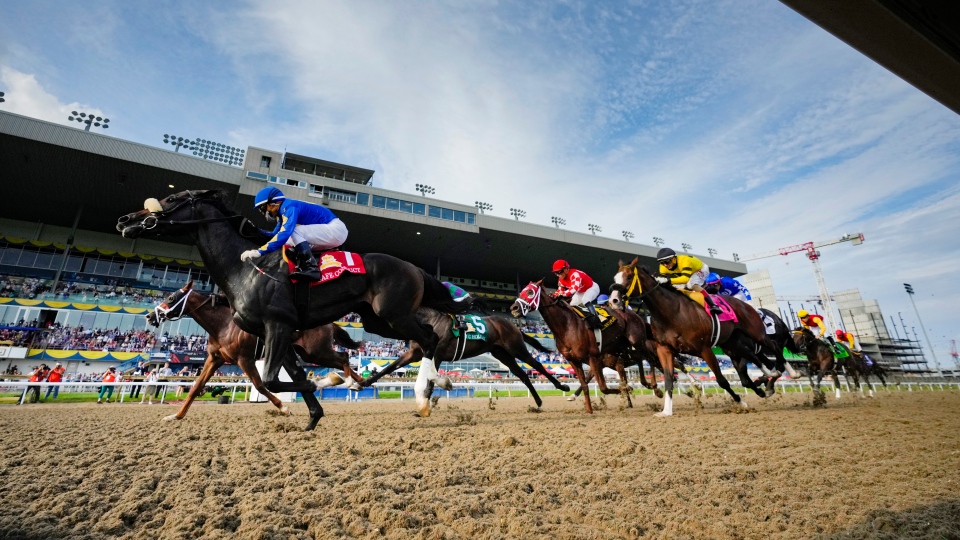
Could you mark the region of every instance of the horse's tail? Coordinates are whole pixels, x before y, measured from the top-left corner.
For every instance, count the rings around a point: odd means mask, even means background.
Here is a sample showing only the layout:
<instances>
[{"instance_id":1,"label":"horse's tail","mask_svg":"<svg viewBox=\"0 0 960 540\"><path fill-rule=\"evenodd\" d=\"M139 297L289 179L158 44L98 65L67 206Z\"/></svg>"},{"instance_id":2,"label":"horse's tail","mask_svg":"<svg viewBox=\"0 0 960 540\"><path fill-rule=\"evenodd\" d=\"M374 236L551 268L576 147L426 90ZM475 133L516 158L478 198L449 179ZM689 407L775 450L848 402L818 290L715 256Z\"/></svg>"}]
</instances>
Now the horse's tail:
<instances>
[{"instance_id":1,"label":"horse's tail","mask_svg":"<svg viewBox=\"0 0 960 540\"><path fill-rule=\"evenodd\" d=\"M356 350L360 348L360 343L354 341L349 334L343 328L338 325L334 324L333 340L337 344L351 350Z\"/></svg>"},{"instance_id":2,"label":"horse's tail","mask_svg":"<svg viewBox=\"0 0 960 540\"><path fill-rule=\"evenodd\" d=\"M453 314L460 314L468 312L472 309L473 303L469 298L461 302L457 302L453 300L447 287L420 268L424 284L424 290L421 305L431 308L444 313Z\"/></svg>"},{"instance_id":3,"label":"horse's tail","mask_svg":"<svg viewBox=\"0 0 960 540\"><path fill-rule=\"evenodd\" d=\"M541 344L538 340L528 335L521 330L521 333L523 341L538 351L544 353L550 353L555 352Z\"/></svg>"}]
</instances>

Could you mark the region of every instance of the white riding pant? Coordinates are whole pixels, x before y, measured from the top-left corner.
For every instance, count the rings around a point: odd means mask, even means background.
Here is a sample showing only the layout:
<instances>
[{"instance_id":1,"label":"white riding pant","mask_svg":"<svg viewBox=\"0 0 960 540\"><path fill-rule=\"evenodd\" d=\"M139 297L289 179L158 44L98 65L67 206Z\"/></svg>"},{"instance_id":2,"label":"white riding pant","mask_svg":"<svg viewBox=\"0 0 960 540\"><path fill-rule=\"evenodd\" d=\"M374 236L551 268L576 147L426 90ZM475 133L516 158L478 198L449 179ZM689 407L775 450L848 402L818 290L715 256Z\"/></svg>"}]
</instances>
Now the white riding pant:
<instances>
[{"instance_id":1,"label":"white riding pant","mask_svg":"<svg viewBox=\"0 0 960 540\"><path fill-rule=\"evenodd\" d=\"M744 302L748 302L748 301L744 293L740 292L738 292L731 296L733 297Z\"/></svg>"},{"instance_id":2,"label":"white riding pant","mask_svg":"<svg viewBox=\"0 0 960 540\"><path fill-rule=\"evenodd\" d=\"M593 301L600 295L600 287L595 281L594 284L589 288L582 292L577 292L571 296L570 305L575 306L583 305Z\"/></svg>"},{"instance_id":3,"label":"white riding pant","mask_svg":"<svg viewBox=\"0 0 960 540\"><path fill-rule=\"evenodd\" d=\"M336 219L326 224L297 225L285 244L289 246L295 246L305 241L309 243L314 249L328 249L341 246L346 240L348 235L347 229L344 223L339 219Z\"/></svg>"},{"instance_id":4,"label":"white riding pant","mask_svg":"<svg viewBox=\"0 0 960 540\"><path fill-rule=\"evenodd\" d=\"M708 265L703 264L702 268L696 272L693 273L686 284L680 285L680 288L685 288L689 290L694 290L694 286L703 286L704 282L710 271Z\"/></svg>"}]
</instances>

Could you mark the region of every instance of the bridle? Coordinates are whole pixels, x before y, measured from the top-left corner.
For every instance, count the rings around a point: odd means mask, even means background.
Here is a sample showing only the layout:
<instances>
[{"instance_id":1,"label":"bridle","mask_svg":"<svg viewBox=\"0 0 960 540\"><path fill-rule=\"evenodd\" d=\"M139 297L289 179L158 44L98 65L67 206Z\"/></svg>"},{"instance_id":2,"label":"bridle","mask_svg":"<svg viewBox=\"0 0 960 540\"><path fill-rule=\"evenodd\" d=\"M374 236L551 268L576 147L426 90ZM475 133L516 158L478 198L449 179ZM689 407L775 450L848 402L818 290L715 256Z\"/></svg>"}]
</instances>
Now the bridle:
<instances>
[{"instance_id":1,"label":"bridle","mask_svg":"<svg viewBox=\"0 0 960 540\"><path fill-rule=\"evenodd\" d=\"M619 291L623 297L623 302L624 306L628 305L631 299L638 301L643 300L646 296L659 287L661 284L658 280L655 285L647 290L643 291L640 283L638 270L636 267L624 266L619 267L619 272L632 268L633 272L632 279L629 287L614 283L610 288L611 291ZM641 291L635 298L633 295L634 290Z\"/></svg>"},{"instance_id":2,"label":"bridle","mask_svg":"<svg viewBox=\"0 0 960 540\"><path fill-rule=\"evenodd\" d=\"M521 296L517 296L516 303L520 305L522 315L524 316L533 311L536 311L539 307L541 296L542 288L532 283L528 287L534 287L535 291L536 291L531 299L527 300Z\"/></svg>"},{"instance_id":3,"label":"bridle","mask_svg":"<svg viewBox=\"0 0 960 540\"><path fill-rule=\"evenodd\" d=\"M185 220L179 220L161 219L180 209L187 204L191 204L191 217L196 216L197 205L203 202L209 202L206 198L195 195L193 191L186 190L187 197L170 208L161 210L160 212L151 211L150 215L143 219L140 225L143 229L148 230L154 229L158 225L187 225L227 221L243 216L223 216L212 218L205 218ZM244 222L249 221L244 217L241 222L240 229L244 226Z\"/></svg>"},{"instance_id":4,"label":"bridle","mask_svg":"<svg viewBox=\"0 0 960 540\"><path fill-rule=\"evenodd\" d=\"M186 309L188 299L194 291L191 289L185 291L182 289L179 291L185 293L182 297L175 302L173 306L169 306L164 302L156 306L153 311L158 323L178 320L195 312L201 307L212 299L213 295L209 296L194 308L188 311ZM171 317L170 313L177 310L179 306L179 313Z\"/></svg>"}]
</instances>

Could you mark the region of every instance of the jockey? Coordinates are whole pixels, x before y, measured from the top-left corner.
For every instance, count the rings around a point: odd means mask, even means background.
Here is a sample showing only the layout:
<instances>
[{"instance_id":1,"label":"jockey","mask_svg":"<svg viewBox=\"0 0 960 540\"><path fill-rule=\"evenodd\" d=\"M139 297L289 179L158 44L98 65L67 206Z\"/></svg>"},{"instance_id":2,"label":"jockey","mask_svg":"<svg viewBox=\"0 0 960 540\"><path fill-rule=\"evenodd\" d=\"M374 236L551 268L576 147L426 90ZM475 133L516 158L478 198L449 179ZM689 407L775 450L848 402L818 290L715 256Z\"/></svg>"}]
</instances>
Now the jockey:
<instances>
[{"instance_id":1,"label":"jockey","mask_svg":"<svg viewBox=\"0 0 960 540\"><path fill-rule=\"evenodd\" d=\"M600 288L585 272L576 269L572 269L566 260L558 260L553 264L552 271L558 278L558 289L553 294L554 298L559 297L569 298L570 306L585 306L594 320L593 322L598 322L595 306L592 302L599 296Z\"/></svg>"},{"instance_id":2,"label":"jockey","mask_svg":"<svg viewBox=\"0 0 960 540\"><path fill-rule=\"evenodd\" d=\"M823 338L826 331L826 327L824 324L822 316L817 314L810 314L805 310L800 310L797 314L804 329L809 329L815 326L819 326L819 334L818 338Z\"/></svg>"},{"instance_id":3,"label":"jockey","mask_svg":"<svg viewBox=\"0 0 960 540\"><path fill-rule=\"evenodd\" d=\"M258 249L245 251L241 255L241 261L250 260L280 249L285 245L294 247L296 258L296 271L291 273L291 277L317 282L321 278L317 262L312 253L312 249L324 250L338 247L344 243L348 234L345 224L327 208L319 205L297 200L287 200L282 192L274 187L267 187L260 190L255 197L254 207L270 219L278 221L270 241Z\"/></svg>"},{"instance_id":4,"label":"jockey","mask_svg":"<svg viewBox=\"0 0 960 540\"><path fill-rule=\"evenodd\" d=\"M467 301L467 303L470 303L471 296L468 292L456 285L452 283L444 281L442 284L447 287L448 291L455 302L460 302Z\"/></svg>"},{"instance_id":5,"label":"jockey","mask_svg":"<svg viewBox=\"0 0 960 540\"><path fill-rule=\"evenodd\" d=\"M721 294L735 298L745 302L752 299L748 289L735 279L728 277L720 277L718 274L711 272L704 281L704 289L711 294Z\"/></svg>"},{"instance_id":6,"label":"jockey","mask_svg":"<svg viewBox=\"0 0 960 540\"><path fill-rule=\"evenodd\" d=\"M861 352L861 348L854 335L841 329L837 329L835 333L837 341L842 343L846 343L852 351L857 352Z\"/></svg>"},{"instance_id":7,"label":"jockey","mask_svg":"<svg viewBox=\"0 0 960 540\"><path fill-rule=\"evenodd\" d=\"M660 275L655 279L662 284L670 283L677 287L681 292L702 306L706 302L709 306L711 313L718 315L722 312L720 308L714 304L711 298L703 292L702 286L709 272L709 267L696 257L689 255L678 255L671 248L661 248L657 254Z\"/></svg>"}]
</instances>

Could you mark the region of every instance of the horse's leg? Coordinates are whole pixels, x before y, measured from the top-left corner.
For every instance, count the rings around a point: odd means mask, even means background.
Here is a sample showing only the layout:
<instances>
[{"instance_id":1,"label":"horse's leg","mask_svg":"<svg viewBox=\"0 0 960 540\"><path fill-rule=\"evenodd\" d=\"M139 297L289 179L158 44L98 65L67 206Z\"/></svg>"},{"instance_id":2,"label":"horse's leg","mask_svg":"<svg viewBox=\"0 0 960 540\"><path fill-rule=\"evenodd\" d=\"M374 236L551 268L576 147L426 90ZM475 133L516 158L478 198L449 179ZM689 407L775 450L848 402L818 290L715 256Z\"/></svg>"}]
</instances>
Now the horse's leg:
<instances>
[{"instance_id":1,"label":"horse's leg","mask_svg":"<svg viewBox=\"0 0 960 540\"><path fill-rule=\"evenodd\" d=\"M665 417L672 416L673 412L672 407L672 399L674 379L674 352L666 346L659 343L657 345L657 355L664 373L665 392L663 409L660 413L656 413L655 416Z\"/></svg>"},{"instance_id":2,"label":"horse's leg","mask_svg":"<svg viewBox=\"0 0 960 540\"><path fill-rule=\"evenodd\" d=\"M619 360L616 364L616 369L620 378L620 394L625 396L628 404L628 408L633 408L631 396L632 392L623 362ZM640 366L642 372L642 363Z\"/></svg>"},{"instance_id":3,"label":"horse's leg","mask_svg":"<svg viewBox=\"0 0 960 540\"><path fill-rule=\"evenodd\" d=\"M585 386L582 383L574 392L573 394L567 398L567 401L574 401L576 397L579 397L584 391ZM586 376L586 383L588 384L593 378L593 374L592 372Z\"/></svg>"},{"instance_id":4,"label":"horse's leg","mask_svg":"<svg viewBox=\"0 0 960 540\"><path fill-rule=\"evenodd\" d=\"M732 351L733 350L727 352L730 357L743 386L754 391L761 398L766 397L765 393L756 382L751 379L748 372L746 359L740 355L742 351Z\"/></svg>"},{"instance_id":5,"label":"horse's leg","mask_svg":"<svg viewBox=\"0 0 960 540\"><path fill-rule=\"evenodd\" d=\"M536 370L541 374L558 389L565 392L570 390L569 386L560 382L537 360L533 357L521 341L518 345L511 343L509 347L501 346L512 358L519 359Z\"/></svg>"},{"instance_id":6,"label":"horse's leg","mask_svg":"<svg viewBox=\"0 0 960 540\"><path fill-rule=\"evenodd\" d=\"M731 397L735 403L739 403L742 407L747 408L747 404L733 389L722 373L719 362L710 347L705 346L701 353L701 357L708 365L715 375L717 384L726 391Z\"/></svg>"},{"instance_id":7,"label":"horse's leg","mask_svg":"<svg viewBox=\"0 0 960 540\"><path fill-rule=\"evenodd\" d=\"M291 343L292 327L281 322L271 322L266 325L264 342L265 362L263 383L272 392L300 392L310 412L310 419L305 429L307 431L313 430L323 414L322 408L314 393L318 389L312 381L307 380L305 374L298 364L296 355ZM279 381L279 372L281 367L287 367L287 372L294 381L289 382Z\"/></svg>"},{"instance_id":8,"label":"horse's leg","mask_svg":"<svg viewBox=\"0 0 960 540\"><path fill-rule=\"evenodd\" d=\"M290 415L291 411L272 393L266 388L256 367L253 355L256 352L251 348L243 348L243 352L237 354L236 358L237 364L248 377L253 387L261 394L265 397L284 415Z\"/></svg>"},{"instance_id":9,"label":"horse's leg","mask_svg":"<svg viewBox=\"0 0 960 540\"><path fill-rule=\"evenodd\" d=\"M417 375L414 390L418 414L425 418L430 416L431 409L430 404L430 398L435 382L438 378L438 374L432 359L422 357L422 349L417 348L414 354L421 357L420 366ZM411 347L410 351L415 350Z\"/></svg>"},{"instance_id":10,"label":"horse's leg","mask_svg":"<svg viewBox=\"0 0 960 540\"><path fill-rule=\"evenodd\" d=\"M600 357L591 357L590 360L591 373L595 373L598 384L599 390L605 395L619 394L620 390L614 390L607 387L605 378L603 374L604 365L603 364Z\"/></svg>"},{"instance_id":11,"label":"horse's leg","mask_svg":"<svg viewBox=\"0 0 960 540\"><path fill-rule=\"evenodd\" d=\"M542 400L538 394L527 374L519 365L514 357L509 352L498 346L492 349L490 353L509 369L511 373L519 379L529 390L538 407L542 407Z\"/></svg>"},{"instance_id":12,"label":"horse's leg","mask_svg":"<svg viewBox=\"0 0 960 540\"><path fill-rule=\"evenodd\" d=\"M703 395L703 391L699 384L699 382L687 371L686 367L682 361L676 361L676 365L677 369L687 377L688 381L691 386L693 395L692 397L696 400L696 393Z\"/></svg>"},{"instance_id":13,"label":"horse's leg","mask_svg":"<svg viewBox=\"0 0 960 540\"><path fill-rule=\"evenodd\" d=\"M375 374L363 380L362 386L367 387L378 381L381 378L392 373L396 370L418 361L422 358L422 349L414 341L408 349L398 359L390 363L386 367Z\"/></svg>"},{"instance_id":14,"label":"horse's leg","mask_svg":"<svg viewBox=\"0 0 960 540\"><path fill-rule=\"evenodd\" d=\"M841 398L841 393L837 369L835 364L830 373L834 382L836 400Z\"/></svg>"},{"instance_id":15,"label":"horse's leg","mask_svg":"<svg viewBox=\"0 0 960 540\"><path fill-rule=\"evenodd\" d=\"M185 401L178 412L174 415L170 415L163 418L163 420L170 421L183 419L194 400L200 395L206 384L212 376L215 371L224 364L224 359L218 354L208 354L204 366L200 374L192 386Z\"/></svg>"},{"instance_id":16,"label":"horse's leg","mask_svg":"<svg viewBox=\"0 0 960 540\"><path fill-rule=\"evenodd\" d=\"M576 374L580 385L580 390L584 390L583 394L584 398L586 412L592 414L593 412L589 393L589 389L587 386L587 380L583 370L582 363L579 361L570 362Z\"/></svg>"},{"instance_id":17,"label":"horse's leg","mask_svg":"<svg viewBox=\"0 0 960 540\"><path fill-rule=\"evenodd\" d=\"M299 383L309 382L315 388L319 388L316 384L308 380L306 373L295 355L288 355L284 360L283 366L294 382ZM316 390L309 393L300 393L311 414L311 419L304 431L313 430L320 418L324 416L319 400L315 394Z\"/></svg>"}]
</instances>

